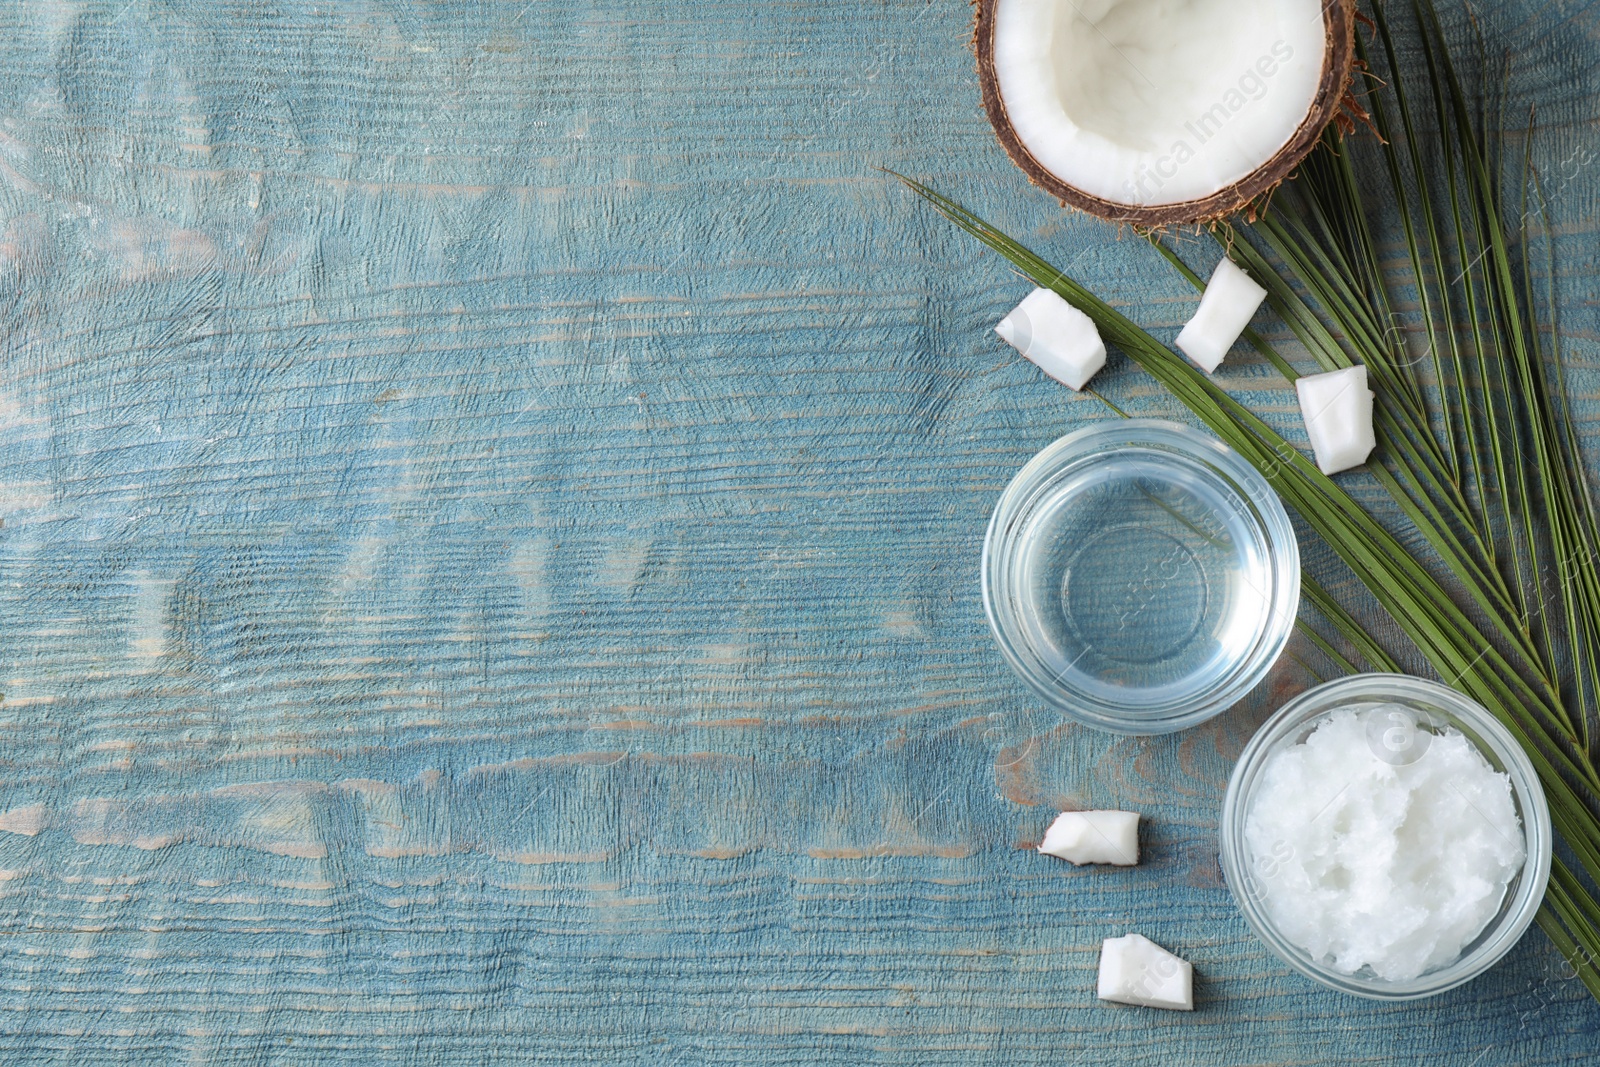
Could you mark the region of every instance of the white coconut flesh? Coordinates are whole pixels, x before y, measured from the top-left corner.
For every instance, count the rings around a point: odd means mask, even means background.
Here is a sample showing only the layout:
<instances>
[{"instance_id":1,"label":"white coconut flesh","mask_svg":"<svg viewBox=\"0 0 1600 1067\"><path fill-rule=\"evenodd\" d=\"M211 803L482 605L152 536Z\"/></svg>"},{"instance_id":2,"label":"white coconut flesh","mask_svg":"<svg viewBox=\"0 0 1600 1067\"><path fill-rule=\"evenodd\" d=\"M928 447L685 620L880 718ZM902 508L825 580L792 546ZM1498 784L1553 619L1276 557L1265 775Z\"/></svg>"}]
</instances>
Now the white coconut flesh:
<instances>
[{"instance_id":1,"label":"white coconut flesh","mask_svg":"<svg viewBox=\"0 0 1600 1067\"><path fill-rule=\"evenodd\" d=\"M1375 447L1374 412L1374 395L1368 384L1368 372L1365 366L1358 365L1336 371L1300 377L1295 384L1304 420L1319 468L1326 474L1332 475L1364 464Z\"/></svg>"},{"instance_id":2,"label":"white coconut flesh","mask_svg":"<svg viewBox=\"0 0 1600 1067\"><path fill-rule=\"evenodd\" d=\"M996 0L993 57L999 91L1013 131L1039 164L1067 184L1112 203L1147 207L1197 201L1239 182L1270 162L1293 136L1315 103L1326 53L1323 0Z\"/></svg>"},{"instance_id":3,"label":"white coconut flesh","mask_svg":"<svg viewBox=\"0 0 1600 1067\"><path fill-rule=\"evenodd\" d=\"M1192 965L1141 935L1129 934L1119 938L1110 938L1103 941L1098 975L1097 994L1101 1000L1141 1006L1190 1011L1194 1009Z\"/></svg>"},{"instance_id":4,"label":"white coconut flesh","mask_svg":"<svg viewBox=\"0 0 1600 1067\"><path fill-rule=\"evenodd\" d=\"M1267 296L1267 291L1230 260L1224 257L1215 269L1204 291L1199 307L1176 339L1175 345L1208 373L1214 372L1240 337Z\"/></svg>"},{"instance_id":5,"label":"white coconut flesh","mask_svg":"<svg viewBox=\"0 0 1600 1067\"><path fill-rule=\"evenodd\" d=\"M1139 857L1138 828L1140 814L1120 811L1063 812L1051 825L1039 847L1039 852L1066 860L1076 865L1105 864L1124 866L1137 865Z\"/></svg>"},{"instance_id":6,"label":"white coconut flesh","mask_svg":"<svg viewBox=\"0 0 1600 1067\"><path fill-rule=\"evenodd\" d=\"M1092 320L1053 291L1037 288L995 327L996 333L1051 377L1075 390L1082 390L1087 383L1106 363L1106 348Z\"/></svg>"}]
</instances>

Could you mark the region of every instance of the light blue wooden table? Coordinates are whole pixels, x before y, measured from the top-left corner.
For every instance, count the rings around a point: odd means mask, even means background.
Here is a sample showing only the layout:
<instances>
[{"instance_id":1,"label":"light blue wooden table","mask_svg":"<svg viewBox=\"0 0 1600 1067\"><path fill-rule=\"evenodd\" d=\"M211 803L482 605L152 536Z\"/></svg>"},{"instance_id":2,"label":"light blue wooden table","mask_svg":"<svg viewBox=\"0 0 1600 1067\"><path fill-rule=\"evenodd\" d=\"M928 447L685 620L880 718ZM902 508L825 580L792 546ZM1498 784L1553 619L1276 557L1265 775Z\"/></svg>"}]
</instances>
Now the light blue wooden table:
<instances>
[{"instance_id":1,"label":"light blue wooden table","mask_svg":"<svg viewBox=\"0 0 1600 1067\"><path fill-rule=\"evenodd\" d=\"M1055 208L1006 162L980 113L962 0L761 3L403 0L346 3L20 0L0 7L0 992L0 1061L9 1064L1052 1064L1444 1064L1468 1067L1596 1062L1600 1014L1536 932L1490 976L1420 1007L1381 1007L1313 989L1252 940L1219 878L1214 825L1227 770L1256 723L1311 678L1289 659L1248 703L1206 728L1166 740L1120 740L1072 728L1039 709L999 659L983 622L975 569L989 507L1029 455L1104 411L1047 383L988 332L1026 287L873 170L887 165L926 177L1023 235L1148 324L1175 331L1194 299L1137 240ZM1593 4L1497 0L1486 13L1491 40L1512 54L1511 99L1540 105L1537 156L1553 171L1594 138L1600 15ZM1098 1005L1091 989L1100 938L1141 931L1195 962L1201 1005L1191 1017ZM1558 192L1562 310L1584 396L1596 397L1595 170L1572 165ZM1145 866L1081 874L1030 852L1058 805L1128 806L1149 814ZM1293 400L1263 365L1243 358L1223 378L1285 419ZM1141 414L1176 410L1117 356L1105 387ZM1325 551L1307 543L1307 560L1337 584Z\"/></svg>"}]
</instances>

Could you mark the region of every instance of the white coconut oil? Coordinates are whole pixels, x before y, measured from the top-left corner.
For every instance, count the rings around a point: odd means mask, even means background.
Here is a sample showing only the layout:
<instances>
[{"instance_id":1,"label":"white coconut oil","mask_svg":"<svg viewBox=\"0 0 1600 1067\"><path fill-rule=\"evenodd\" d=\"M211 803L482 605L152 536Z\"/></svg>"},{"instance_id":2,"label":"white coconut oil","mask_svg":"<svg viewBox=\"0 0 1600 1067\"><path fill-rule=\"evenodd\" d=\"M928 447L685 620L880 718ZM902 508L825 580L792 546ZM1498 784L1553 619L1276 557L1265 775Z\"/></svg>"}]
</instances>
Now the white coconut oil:
<instances>
[{"instance_id":1,"label":"white coconut oil","mask_svg":"<svg viewBox=\"0 0 1600 1067\"><path fill-rule=\"evenodd\" d=\"M1247 890L1256 895L1282 936L1334 970L1351 975L1366 969L1384 980L1406 981L1453 962L1498 914L1508 888L1526 861L1524 841L1508 775L1496 771L1468 738L1453 728L1432 729L1399 705L1373 704L1341 708L1326 715L1303 741L1278 751L1266 761L1246 814L1245 837L1252 861Z\"/></svg>"}]
</instances>

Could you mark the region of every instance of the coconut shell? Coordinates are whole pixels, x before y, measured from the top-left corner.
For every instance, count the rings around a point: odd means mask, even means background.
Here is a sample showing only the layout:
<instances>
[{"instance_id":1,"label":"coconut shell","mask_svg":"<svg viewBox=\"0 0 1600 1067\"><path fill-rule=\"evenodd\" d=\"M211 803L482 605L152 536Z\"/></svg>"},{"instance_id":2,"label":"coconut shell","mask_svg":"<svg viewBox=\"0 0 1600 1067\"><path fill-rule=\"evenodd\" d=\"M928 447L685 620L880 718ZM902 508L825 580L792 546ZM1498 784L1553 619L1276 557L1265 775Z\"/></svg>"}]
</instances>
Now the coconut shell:
<instances>
[{"instance_id":1,"label":"coconut shell","mask_svg":"<svg viewBox=\"0 0 1600 1067\"><path fill-rule=\"evenodd\" d=\"M977 15L973 41L984 108L1005 151L1033 182L1066 205L1109 220L1149 229L1208 222L1240 213L1287 179L1318 142L1327 126L1339 119L1350 85L1355 59L1354 33L1358 17L1354 0L1324 0L1325 55L1320 81L1313 103L1292 137L1268 160L1244 178L1201 199L1156 206L1139 206L1105 200L1072 186L1044 167L1021 141L1011 123L1000 93L994 58L995 11L1000 0L977 0Z\"/></svg>"}]
</instances>

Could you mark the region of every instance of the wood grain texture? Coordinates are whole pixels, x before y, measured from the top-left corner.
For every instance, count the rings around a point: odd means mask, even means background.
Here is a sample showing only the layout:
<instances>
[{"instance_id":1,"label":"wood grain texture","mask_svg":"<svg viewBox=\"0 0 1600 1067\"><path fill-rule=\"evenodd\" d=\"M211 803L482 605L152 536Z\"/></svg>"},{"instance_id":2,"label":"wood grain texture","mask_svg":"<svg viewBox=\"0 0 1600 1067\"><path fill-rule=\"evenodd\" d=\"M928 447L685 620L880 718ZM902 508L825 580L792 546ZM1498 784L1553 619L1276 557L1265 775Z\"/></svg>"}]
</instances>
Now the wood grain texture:
<instances>
[{"instance_id":1,"label":"wood grain texture","mask_svg":"<svg viewBox=\"0 0 1600 1067\"><path fill-rule=\"evenodd\" d=\"M1242 708L1183 737L1139 742L1074 729L1040 710L1002 664L983 623L975 566L989 508L1014 471L1058 434L1106 415L1022 365L988 330L1025 288L876 172L885 165L927 177L1038 246L1150 326L1175 332L1194 299L1141 243L1055 208L1008 165L980 113L964 3L377 0L331 4L22 0L0 7L0 909L0 1062L53 1064L849 1064L1258 1065L1432 1063L1474 1067L1595 1062L1600 1014L1536 932L1489 977L1418 1007L1375 1006L1313 989L1253 941L1219 879L1214 826L1227 771L1254 726L1310 677L1290 659ZM1571 153L1593 142L1600 13L1587 4L1502 0L1485 17L1512 60L1512 99L1536 103L1561 227L1560 303L1588 431L1600 415L1594 268L1597 171ZM1182 1017L1096 1004L1092 979L1100 939L1137 929L1195 962L1201 1008ZM1059 805L1128 806L1150 815L1144 866L1076 873L1029 850ZM1221 377L1289 426L1293 394L1247 357ZM1148 382L1115 357L1105 387L1135 411L1174 412ZM1340 585L1326 549L1307 543L1311 568Z\"/></svg>"}]
</instances>

